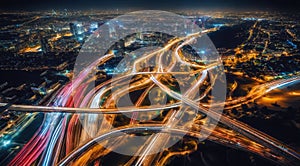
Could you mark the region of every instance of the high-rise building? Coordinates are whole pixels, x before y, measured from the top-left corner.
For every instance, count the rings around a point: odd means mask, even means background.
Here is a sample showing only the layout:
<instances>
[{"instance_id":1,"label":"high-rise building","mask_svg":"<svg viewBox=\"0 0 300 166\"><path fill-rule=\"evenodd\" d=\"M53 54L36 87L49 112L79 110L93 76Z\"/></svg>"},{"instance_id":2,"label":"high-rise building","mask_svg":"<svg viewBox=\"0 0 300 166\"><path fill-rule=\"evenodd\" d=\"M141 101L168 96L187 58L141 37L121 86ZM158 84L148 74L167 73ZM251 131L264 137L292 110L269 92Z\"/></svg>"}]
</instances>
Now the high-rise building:
<instances>
[{"instance_id":1,"label":"high-rise building","mask_svg":"<svg viewBox=\"0 0 300 166\"><path fill-rule=\"evenodd\" d=\"M97 22L93 22L91 24L90 23L89 32L93 32L98 29L98 23Z\"/></svg>"},{"instance_id":2,"label":"high-rise building","mask_svg":"<svg viewBox=\"0 0 300 166\"><path fill-rule=\"evenodd\" d=\"M51 49L51 48L47 39L41 36L40 38L40 42L42 51L44 54L49 52Z\"/></svg>"},{"instance_id":3,"label":"high-rise building","mask_svg":"<svg viewBox=\"0 0 300 166\"><path fill-rule=\"evenodd\" d=\"M70 30L71 32L75 37L78 41L82 41L84 39L85 35L85 33L84 35L85 31L82 23L78 22L74 22L69 24L70 26Z\"/></svg>"},{"instance_id":4,"label":"high-rise building","mask_svg":"<svg viewBox=\"0 0 300 166\"><path fill-rule=\"evenodd\" d=\"M76 28L74 23L70 23L69 25L70 27L70 31L74 36L75 34L75 30Z\"/></svg>"}]
</instances>

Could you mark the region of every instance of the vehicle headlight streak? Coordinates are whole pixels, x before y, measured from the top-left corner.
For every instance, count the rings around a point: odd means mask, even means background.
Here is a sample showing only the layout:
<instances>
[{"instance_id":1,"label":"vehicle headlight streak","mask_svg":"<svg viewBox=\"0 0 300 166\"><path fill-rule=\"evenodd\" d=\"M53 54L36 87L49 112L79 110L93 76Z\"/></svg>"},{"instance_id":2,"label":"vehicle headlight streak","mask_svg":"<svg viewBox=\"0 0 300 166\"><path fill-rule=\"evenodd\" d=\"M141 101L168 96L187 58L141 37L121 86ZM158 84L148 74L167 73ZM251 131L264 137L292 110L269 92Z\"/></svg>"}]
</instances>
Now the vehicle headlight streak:
<instances>
[{"instance_id":1,"label":"vehicle headlight streak","mask_svg":"<svg viewBox=\"0 0 300 166\"><path fill-rule=\"evenodd\" d=\"M209 108L225 105L225 109L231 108L259 97L278 87L300 80L299 76L284 80L279 80L256 87L246 96L229 101L218 103L197 103L208 95L215 80L214 75L208 74L212 70L217 69L221 62L218 58L213 62L208 64L202 65L185 61L181 51L183 47L210 30L193 33L181 38L176 38L168 43L162 48L148 54L135 60L132 71L113 80L111 79L104 82L89 91L88 86L94 79L88 77L95 69L99 65L101 65L115 56L110 53L101 57L79 73L74 80L61 89L54 100L48 103L55 103L46 107L33 106L31 107L11 105L11 109L27 111L31 109L37 111L44 109L40 112L54 112L45 115L44 121L36 133L21 150L10 163L11 166L18 165L31 165L36 162L40 165L55 165L59 163L61 165L70 164L70 162L85 164L91 160L95 160L86 157L84 153L88 155L96 153L98 158L111 152L101 147L92 152L91 147L104 146L107 142L100 145L94 143L98 141L104 141L108 138L112 140L114 136L122 136L118 139L113 140L112 149L120 145L121 139L129 137L123 133L154 132L164 132L148 141L149 145L141 148L142 155L138 158L136 165L146 164L150 165L152 159L146 160L149 152L157 146L162 147L166 145L158 138L166 138L166 143L171 134L186 134L196 138L204 137L208 133L208 139L227 146L231 146L258 154L264 157L277 162L283 165L297 165L300 159L299 154L275 139L243 123L225 116ZM158 86L161 90L176 100L176 103L170 104L163 106L155 106L147 107L137 104L133 107L111 108L121 97L135 90L145 89L147 87L154 87L154 85ZM165 119L166 123L154 125L133 123L112 130L110 127L115 120L115 114L136 112L135 113L155 111L157 110L161 111L171 109L172 111ZM184 124L180 130L176 125L181 116L181 112L185 112L189 107L194 109L210 118L215 120L232 129L231 132L219 126L214 130L207 124L199 127L193 122ZM199 74L192 83L194 83L185 93L180 94L163 83L162 79L170 80L169 75L191 75L191 73L195 73ZM139 71L138 65L147 58L156 57L156 68L151 71ZM84 129L78 127L80 117L84 120L82 125L90 125L90 123L97 123L98 114L103 114L103 119L101 125L93 124L89 127L94 130L92 136L97 138L90 138ZM167 69L162 68L163 53L173 48L171 47L175 47L175 55ZM125 80L141 74L142 78L132 81L133 85L127 89L120 89L113 94L108 93L113 89L109 85L113 83L122 88L127 88ZM211 85L207 87L206 91L198 97L194 96L198 88L205 82L210 76ZM182 64L195 69L190 72L172 71L176 64ZM65 153L58 153L57 149L61 149L63 143L66 143ZM196 126L197 130L185 130L189 126ZM80 115L71 113L86 113L95 113L92 115ZM101 100L103 100L103 108L97 109ZM66 108L75 106L80 108ZM136 82L142 80L139 84ZM62 112L58 112L61 108ZM34 116L34 114L28 116Z\"/></svg>"}]
</instances>

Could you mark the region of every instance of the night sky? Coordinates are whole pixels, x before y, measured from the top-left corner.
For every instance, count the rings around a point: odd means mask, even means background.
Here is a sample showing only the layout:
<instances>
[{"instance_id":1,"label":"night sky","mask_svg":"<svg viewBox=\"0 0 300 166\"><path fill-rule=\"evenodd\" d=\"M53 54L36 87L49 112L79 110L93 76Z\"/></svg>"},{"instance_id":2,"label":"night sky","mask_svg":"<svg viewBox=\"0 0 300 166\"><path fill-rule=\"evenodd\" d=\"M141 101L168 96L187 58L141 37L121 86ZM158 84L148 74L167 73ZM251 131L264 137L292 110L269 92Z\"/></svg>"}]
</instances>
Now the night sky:
<instances>
[{"instance_id":1,"label":"night sky","mask_svg":"<svg viewBox=\"0 0 300 166\"><path fill-rule=\"evenodd\" d=\"M101 0L5 0L1 1L0 10L37 10L60 9L111 9L122 8L129 9L127 8L148 9L179 9L183 8L187 9L192 8L218 8L241 9L255 9L290 10L296 10L300 8L300 0L238 0L240 1L234 0L107 0L105 1Z\"/></svg>"}]
</instances>

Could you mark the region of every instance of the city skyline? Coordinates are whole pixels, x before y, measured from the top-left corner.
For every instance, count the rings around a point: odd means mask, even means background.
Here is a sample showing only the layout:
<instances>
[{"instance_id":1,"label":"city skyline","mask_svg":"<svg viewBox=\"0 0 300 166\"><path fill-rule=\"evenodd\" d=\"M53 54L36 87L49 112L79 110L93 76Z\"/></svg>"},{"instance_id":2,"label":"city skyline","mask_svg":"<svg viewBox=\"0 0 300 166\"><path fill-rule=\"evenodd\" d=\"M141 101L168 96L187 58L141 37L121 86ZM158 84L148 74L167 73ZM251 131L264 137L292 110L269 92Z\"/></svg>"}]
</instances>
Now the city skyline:
<instances>
[{"instance_id":1,"label":"city skyline","mask_svg":"<svg viewBox=\"0 0 300 166\"><path fill-rule=\"evenodd\" d=\"M181 9L209 9L211 8L218 9L253 10L253 9L262 10L278 10L289 11L294 10L298 11L299 1L295 0L275 0L271 1L267 0L239 0L241 1L231 0L227 1L221 0L200 0L196 1L190 0L182 1L184 0L156 0L152 1L146 0L147 1L131 0L124 1L122 0L102 1L90 0L87 1L79 0L72 1L72 0L61 1L57 0L46 0L42 1L34 0L12 0L10 1L2 2L0 9L3 10L36 10L34 11L43 10L48 10L52 9L61 10L65 9L76 10L101 9L128 9L145 10L149 9L154 10L162 9L166 10Z\"/></svg>"}]
</instances>

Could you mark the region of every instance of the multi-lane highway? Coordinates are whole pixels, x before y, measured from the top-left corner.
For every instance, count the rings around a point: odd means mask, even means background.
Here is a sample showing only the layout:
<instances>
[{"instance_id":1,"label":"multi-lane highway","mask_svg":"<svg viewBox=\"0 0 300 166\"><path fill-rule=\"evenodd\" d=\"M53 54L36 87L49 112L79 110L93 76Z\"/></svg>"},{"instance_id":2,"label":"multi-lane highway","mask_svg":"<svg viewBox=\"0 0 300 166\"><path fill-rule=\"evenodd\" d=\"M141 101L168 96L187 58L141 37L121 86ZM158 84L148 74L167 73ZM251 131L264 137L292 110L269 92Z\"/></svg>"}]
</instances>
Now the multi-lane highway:
<instances>
[{"instance_id":1,"label":"multi-lane highway","mask_svg":"<svg viewBox=\"0 0 300 166\"><path fill-rule=\"evenodd\" d=\"M113 58L114 54L106 54L91 64L77 75L75 79L58 91L55 98L46 106L11 105L8 109L13 111L40 112L46 113L42 124L36 133L22 148L14 158L9 165L30 165L34 164L45 165L65 165L71 163L75 165L85 165L90 163L99 164L96 160L108 154L113 150L121 146L135 134L148 133L157 133L146 138L144 144L137 148L126 165L152 165L168 159L161 154L174 135L186 135L197 138L203 138L207 135L207 139L218 143L251 152L283 165L297 165L300 160L300 154L279 141L237 120L224 115L218 110L211 108L220 108L229 109L254 100L279 87L299 81L299 76L274 81L254 87L246 96L235 98L229 101L214 103L200 101L205 98L211 100L211 92L215 82L220 76L219 67L223 65L219 58L205 64L192 62L185 58L183 48L210 30L199 33L191 34L181 38L176 38L167 43L164 47L145 54L134 60L132 70L107 80L92 89L88 88L96 78L88 76L95 71L97 66L101 65ZM158 88L172 99L168 99L166 105L147 105L146 98L153 88ZM118 106L119 102L127 95L135 93L138 91L143 93L136 97L136 102L129 106ZM38 113L27 113L18 120L22 122L33 117ZM150 59L155 61L155 68L141 67ZM152 113L159 111L162 120L153 122ZM6 135L12 138L18 133L12 129L8 129ZM130 120L118 121L119 116L127 116ZM168 49L173 52L171 56L166 53ZM199 88L206 88L200 95ZM169 61L168 65L164 65L163 61ZM212 121L223 124L219 126ZM199 115L204 115L199 120ZM116 127L116 123L122 125Z\"/></svg>"}]
</instances>

